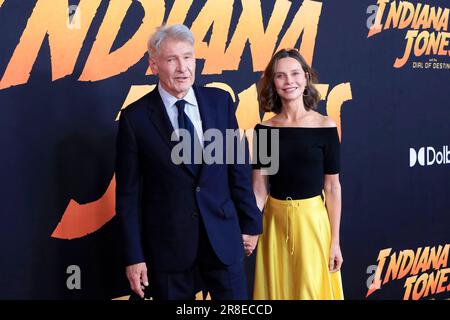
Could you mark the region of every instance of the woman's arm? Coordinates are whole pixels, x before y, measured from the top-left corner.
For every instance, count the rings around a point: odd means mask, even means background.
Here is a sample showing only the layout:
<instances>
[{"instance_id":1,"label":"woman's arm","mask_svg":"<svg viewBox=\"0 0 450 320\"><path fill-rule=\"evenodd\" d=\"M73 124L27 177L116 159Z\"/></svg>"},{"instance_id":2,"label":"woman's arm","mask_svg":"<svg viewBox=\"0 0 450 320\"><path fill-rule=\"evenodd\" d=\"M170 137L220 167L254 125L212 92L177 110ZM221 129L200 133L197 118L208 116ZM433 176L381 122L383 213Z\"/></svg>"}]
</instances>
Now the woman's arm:
<instances>
[{"instance_id":1,"label":"woman's arm","mask_svg":"<svg viewBox=\"0 0 450 320\"><path fill-rule=\"evenodd\" d=\"M268 195L268 176L262 174L261 170L253 170L252 185L253 183L253 191L255 195L256 199L257 205L261 212L262 212Z\"/></svg>"},{"instance_id":2,"label":"woman's arm","mask_svg":"<svg viewBox=\"0 0 450 320\"><path fill-rule=\"evenodd\" d=\"M341 186L339 180L339 174L335 174L331 175L325 175L324 180L324 186L325 198L326 206L330 223L331 231L330 259L329 264L329 268L331 272L334 272L340 270L343 261L342 254L340 248L340 239L339 235L340 231L341 205Z\"/></svg>"}]
</instances>

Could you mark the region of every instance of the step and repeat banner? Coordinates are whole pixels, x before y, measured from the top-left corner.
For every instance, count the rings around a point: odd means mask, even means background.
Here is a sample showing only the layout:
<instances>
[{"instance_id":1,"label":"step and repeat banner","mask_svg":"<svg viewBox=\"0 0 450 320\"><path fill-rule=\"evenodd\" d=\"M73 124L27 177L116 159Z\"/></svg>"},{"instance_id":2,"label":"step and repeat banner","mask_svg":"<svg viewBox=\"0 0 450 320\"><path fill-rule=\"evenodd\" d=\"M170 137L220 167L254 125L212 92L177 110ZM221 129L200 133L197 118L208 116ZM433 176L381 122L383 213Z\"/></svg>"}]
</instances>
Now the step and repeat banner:
<instances>
[{"instance_id":1,"label":"step and repeat banner","mask_svg":"<svg viewBox=\"0 0 450 320\"><path fill-rule=\"evenodd\" d=\"M280 48L297 48L319 74L319 90L322 96L319 111L332 117L337 124L342 146L342 164L341 179L343 199L341 242L344 259L342 272L345 299L447 299L450 295L450 205L450 64L449 1L340 0L336 1L238 0L0 0L0 175L1 179L0 208L0 299L108 299L129 294L123 266L114 207L115 178L114 174L115 140L120 110L153 89L157 80L148 68L146 42L150 33L161 24L185 23L196 36L197 84L222 88L230 92L238 107L236 115L241 128L247 129L271 115L259 112L256 84L272 54ZM247 260L250 287L254 259Z\"/></svg>"}]
</instances>

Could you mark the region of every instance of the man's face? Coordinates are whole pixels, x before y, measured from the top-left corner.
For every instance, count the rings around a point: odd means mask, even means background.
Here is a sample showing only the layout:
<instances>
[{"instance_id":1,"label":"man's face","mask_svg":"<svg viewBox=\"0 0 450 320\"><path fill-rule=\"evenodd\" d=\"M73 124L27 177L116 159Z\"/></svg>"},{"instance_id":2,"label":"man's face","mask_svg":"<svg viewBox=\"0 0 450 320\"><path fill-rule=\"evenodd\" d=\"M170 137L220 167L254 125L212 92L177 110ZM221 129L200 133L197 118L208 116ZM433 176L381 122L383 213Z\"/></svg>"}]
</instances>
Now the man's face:
<instances>
[{"instance_id":1,"label":"man's face","mask_svg":"<svg viewBox=\"0 0 450 320\"><path fill-rule=\"evenodd\" d=\"M161 86L172 95L180 99L184 97L194 82L195 78L195 68L196 64L195 57L194 48L189 42L176 39L167 38L161 43L159 55L157 52L156 54L148 60L153 74L158 75Z\"/></svg>"}]
</instances>

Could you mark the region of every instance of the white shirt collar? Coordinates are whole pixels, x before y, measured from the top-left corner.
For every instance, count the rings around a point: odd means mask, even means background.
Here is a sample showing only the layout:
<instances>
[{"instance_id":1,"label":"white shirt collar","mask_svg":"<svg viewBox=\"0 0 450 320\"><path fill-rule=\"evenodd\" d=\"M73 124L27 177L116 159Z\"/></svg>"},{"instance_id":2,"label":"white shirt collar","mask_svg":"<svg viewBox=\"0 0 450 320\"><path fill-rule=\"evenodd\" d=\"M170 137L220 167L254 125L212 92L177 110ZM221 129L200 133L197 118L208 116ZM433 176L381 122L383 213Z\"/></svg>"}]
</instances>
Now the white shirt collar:
<instances>
[{"instance_id":1,"label":"white shirt collar","mask_svg":"<svg viewBox=\"0 0 450 320\"><path fill-rule=\"evenodd\" d=\"M175 97L168 92L162 87L160 83L158 83L158 90L161 97L166 108L169 108L175 104L179 99ZM183 99L189 104L193 106L198 106L197 100L195 96L195 93L192 87L190 87L187 93L182 99Z\"/></svg>"}]
</instances>

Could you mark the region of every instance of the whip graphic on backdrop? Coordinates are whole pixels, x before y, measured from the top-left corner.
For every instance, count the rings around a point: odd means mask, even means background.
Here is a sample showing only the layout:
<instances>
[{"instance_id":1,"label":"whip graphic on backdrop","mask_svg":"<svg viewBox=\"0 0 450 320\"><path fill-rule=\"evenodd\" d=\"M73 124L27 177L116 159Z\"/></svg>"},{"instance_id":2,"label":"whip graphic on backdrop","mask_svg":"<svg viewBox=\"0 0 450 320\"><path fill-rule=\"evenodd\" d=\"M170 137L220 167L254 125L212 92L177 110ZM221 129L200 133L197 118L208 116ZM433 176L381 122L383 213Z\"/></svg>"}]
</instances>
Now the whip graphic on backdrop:
<instances>
[{"instance_id":1,"label":"whip graphic on backdrop","mask_svg":"<svg viewBox=\"0 0 450 320\"><path fill-rule=\"evenodd\" d=\"M410 148L410 167L414 167L418 162L420 166L429 166L437 164L438 165L446 164L450 164L450 151L448 145L442 147L442 151L436 151L435 147L428 146L430 147L422 147L416 151L414 148Z\"/></svg>"}]
</instances>

